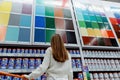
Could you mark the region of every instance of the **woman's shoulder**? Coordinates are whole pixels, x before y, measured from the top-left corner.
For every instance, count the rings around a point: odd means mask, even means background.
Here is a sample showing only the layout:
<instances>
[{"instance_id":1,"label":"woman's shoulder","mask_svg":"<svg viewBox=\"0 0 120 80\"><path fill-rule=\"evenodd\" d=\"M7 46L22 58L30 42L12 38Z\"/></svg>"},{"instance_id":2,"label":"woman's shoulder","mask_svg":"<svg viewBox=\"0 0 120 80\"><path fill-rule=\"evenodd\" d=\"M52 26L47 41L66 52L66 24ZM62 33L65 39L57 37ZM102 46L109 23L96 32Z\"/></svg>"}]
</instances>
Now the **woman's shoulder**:
<instances>
[{"instance_id":1,"label":"woman's shoulder","mask_svg":"<svg viewBox=\"0 0 120 80\"><path fill-rule=\"evenodd\" d=\"M46 50L46 52L52 52L52 48L50 47L49 46Z\"/></svg>"},{"instance_id":2,"label":"woman's shoulder","mask_svg":"<svg viewBox=\"0 0 120 80\"><path fill-rule=\"evenodd\" d=\"M50 47L48 47L47 50L52 50L52 48Z\"/></svg>"},{"instance_id":3,"label":"woman's shoulder","mask_svg":"<svg viewBox=\"0 0 120 80\"><path fill-rule=\"evenodd\" d=\"M69 59L70 57L71 59L71 56L69 52L70 51L67 51Z\"/></svg>"}]
</instances>

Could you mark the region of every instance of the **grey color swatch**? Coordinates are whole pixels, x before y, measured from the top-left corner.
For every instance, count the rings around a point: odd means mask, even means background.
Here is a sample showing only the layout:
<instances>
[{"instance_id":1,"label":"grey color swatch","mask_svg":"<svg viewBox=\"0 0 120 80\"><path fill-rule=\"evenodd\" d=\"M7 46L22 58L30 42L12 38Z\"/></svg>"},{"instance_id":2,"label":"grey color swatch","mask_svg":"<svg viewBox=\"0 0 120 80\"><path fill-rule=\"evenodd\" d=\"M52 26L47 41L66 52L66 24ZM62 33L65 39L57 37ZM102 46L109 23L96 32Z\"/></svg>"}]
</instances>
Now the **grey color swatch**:
<instances>
[{"instance_id":1,"label":"grey color swatch","mask_svg":"<svg viewBox=\"0 0 120 80\"><path fill-rule=\"evenodd\" d=\"M14 14L10 14L9 25L19 26L20 19L20 15Z\"/></svg>"}]
</instances>

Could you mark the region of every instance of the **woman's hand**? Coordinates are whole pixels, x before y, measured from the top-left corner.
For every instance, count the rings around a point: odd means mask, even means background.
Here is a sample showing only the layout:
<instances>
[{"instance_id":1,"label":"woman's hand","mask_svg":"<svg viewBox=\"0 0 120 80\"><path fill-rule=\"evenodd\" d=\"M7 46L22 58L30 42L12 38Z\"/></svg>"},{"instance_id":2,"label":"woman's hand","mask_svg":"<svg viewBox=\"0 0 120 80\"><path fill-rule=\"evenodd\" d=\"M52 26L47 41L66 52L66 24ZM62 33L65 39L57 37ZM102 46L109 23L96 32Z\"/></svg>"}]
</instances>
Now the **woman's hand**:
<instances>
[{"instance_id":1,"label":"woman's hand","mask_svg":"<svg viewBox=\"0 0 120 80\"><path fill-rule=\"evenodd\" d=\"M22 77L22 80L30 80L28 79L24 76L24 75L20 76Z\"/></svg>"}]
</instances>

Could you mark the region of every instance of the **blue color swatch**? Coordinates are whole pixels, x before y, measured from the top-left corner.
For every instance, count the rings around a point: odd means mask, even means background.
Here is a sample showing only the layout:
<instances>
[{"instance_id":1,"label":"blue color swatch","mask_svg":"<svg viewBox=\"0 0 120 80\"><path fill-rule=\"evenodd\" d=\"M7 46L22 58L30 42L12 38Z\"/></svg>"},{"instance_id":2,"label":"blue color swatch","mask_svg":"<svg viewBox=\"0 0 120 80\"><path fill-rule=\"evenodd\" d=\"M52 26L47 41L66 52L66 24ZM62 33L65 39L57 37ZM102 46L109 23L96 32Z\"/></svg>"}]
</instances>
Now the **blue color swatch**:
<instances>
[{"instance_id":1,"label":"blue color swatch","mask_svg":"<svg viewBox=\"0 0 120 80\"><path fill-rule=\"evenodd\" d=\"M35 14L38 15L45 15L45 7L43 6L36 6L36 10Z\"/></svg>"},{"instance_id":2,"label":"blue color swatch","mask_svg":"<svg viewBox=\"0 0 120 80\"><path fill-rule=\"evenodd\" d=\"M34 42L45 42L45 30L43 29L35 29Z\"/></svg>"},{"instance_id":3,"label":"blue color swatch","mask_svg":"<svg viewBox=\"0 0 120 80\"><path fill-rule=\"evenodd\" d=\"M29 27L31 27L31 16L21 15L20 20L20 26Z\"/></svg>"},{"instance_id":4,"label":"blue color swatch","mask_svg":"<svg viewBox=\"0 0 120 80\"><path fill-rule=\"evenodd\" d=\"M30 29L26 28L20 28L19 35L19 41L28 42L30 41Z\"/></svg>"},{"instance_id":5,"label":"blue color swatch","mask_svg":"<svg viewBox=\"0 0 120 80\"><path fill-rule=\"evenodd\" d=\"M45 28L45 18L40 16L35 16L35 27L38 27Z\"/></svg>"}]
</instances>

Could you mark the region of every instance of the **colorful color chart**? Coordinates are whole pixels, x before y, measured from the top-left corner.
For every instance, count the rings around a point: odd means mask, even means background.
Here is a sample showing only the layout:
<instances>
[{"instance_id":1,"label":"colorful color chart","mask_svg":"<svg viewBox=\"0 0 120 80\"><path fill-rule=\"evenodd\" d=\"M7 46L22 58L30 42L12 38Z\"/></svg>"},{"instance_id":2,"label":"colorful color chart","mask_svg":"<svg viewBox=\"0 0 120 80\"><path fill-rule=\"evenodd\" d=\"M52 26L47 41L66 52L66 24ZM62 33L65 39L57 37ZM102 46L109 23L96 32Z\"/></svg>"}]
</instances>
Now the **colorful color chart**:
<instances>
[{"instance_id":1,"label":"colorful color chart","mask_svg":"<svg viewBox=\"0 0 120 80\"><path fill-rule=\"evenodd\" d=\"M120 6L119 8L117 7L110 7L108 11L112 13L114 15L109 16L109 19L113 27L119 42L120 44Z\"/></svg>"},{"instance_id":2,"label":"colorful color chart","mask_svg":"<svg viewBox=\"0 0 120 80\"><path fill-rule=\"evenodd\" d=\"M73 24L71 12L69 2L71 0L36 0L35 9L35 14L34 18L35 16L34 29L34 43L50 43L51 37L56 33L60 34L65 43L70 44L76 44L76 38Z\"/></svg>"},{"instance_id":3,"label":"colorful color chart","mask_svg":"<svg viewBox=\"0 0 120 80\"><path fill-rule=\"evenodd\" d=\"M103 10L102 6L90 4L91 3L83 3L78 0L73 0L73 4L75 12L75 16L78 24L80 35L81 33L82 41L84 46L101 46L116 47L118 46L117 42L115 38L115 36L108 21L106 16L105 13L104 8Z\"/></svg>"},{"instance_id":4,"label":"colorful color chart","mask_svg":"<svg viewBox=\"0 0 120 80\"><path fill-rule=\"evenodd\" d=\"M18 43L30 43L31 30L32 26L32 9L33 5L32 7L33 0L29 0L29 3L27 3L24 1L18 1L12 0L10 1L2 1L0 4L0 42Z\"/></svg>"}]
</instances>

